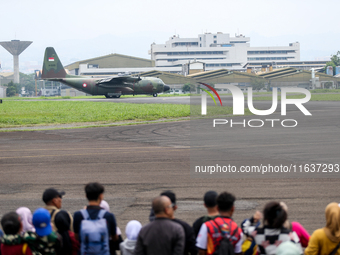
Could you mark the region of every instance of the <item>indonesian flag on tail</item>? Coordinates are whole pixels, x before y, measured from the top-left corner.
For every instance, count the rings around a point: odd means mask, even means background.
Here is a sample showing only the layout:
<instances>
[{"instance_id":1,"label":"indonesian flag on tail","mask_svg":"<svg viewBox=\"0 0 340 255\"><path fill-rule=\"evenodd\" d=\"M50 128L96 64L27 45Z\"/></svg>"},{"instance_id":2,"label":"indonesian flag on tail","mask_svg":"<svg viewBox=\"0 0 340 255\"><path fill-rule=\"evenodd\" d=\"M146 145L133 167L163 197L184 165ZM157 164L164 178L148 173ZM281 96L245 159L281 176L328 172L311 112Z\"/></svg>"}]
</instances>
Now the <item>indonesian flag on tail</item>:
<instances>
[{"instance_id":1,"label":"indonesian flag on tail","mask_svg":"<svg viewBox=\"0 0 340 255\"><path fill-rule=\"evenodd\" d=\"M48 61L54 61L54 57L50 57L49 56Z\"/></svg>"}]
</instances>

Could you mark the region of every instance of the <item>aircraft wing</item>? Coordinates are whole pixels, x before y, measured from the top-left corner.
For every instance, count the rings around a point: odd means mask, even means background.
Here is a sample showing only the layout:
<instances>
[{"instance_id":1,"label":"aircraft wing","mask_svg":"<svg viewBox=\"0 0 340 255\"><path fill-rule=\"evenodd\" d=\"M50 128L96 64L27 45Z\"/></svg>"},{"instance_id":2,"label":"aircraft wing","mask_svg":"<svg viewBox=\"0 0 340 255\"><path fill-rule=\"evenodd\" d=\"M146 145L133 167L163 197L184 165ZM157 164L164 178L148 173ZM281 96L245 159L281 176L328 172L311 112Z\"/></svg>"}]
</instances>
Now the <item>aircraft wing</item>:
<instances>
[{"instance_id":1,"label":"aircraft wing","mask_svg":"<svg viewBox=\"0 0 340 255\"><path fill-rule=\"evenodd\" d=\"M106 86L110 86L121 85L127 83L135 83L142 79L138 77L124 76L113 76L115 77L110 77L102 79L98 81L97 80L97 85L102 86L100 85Z\"/></svg>"}]
</instances>

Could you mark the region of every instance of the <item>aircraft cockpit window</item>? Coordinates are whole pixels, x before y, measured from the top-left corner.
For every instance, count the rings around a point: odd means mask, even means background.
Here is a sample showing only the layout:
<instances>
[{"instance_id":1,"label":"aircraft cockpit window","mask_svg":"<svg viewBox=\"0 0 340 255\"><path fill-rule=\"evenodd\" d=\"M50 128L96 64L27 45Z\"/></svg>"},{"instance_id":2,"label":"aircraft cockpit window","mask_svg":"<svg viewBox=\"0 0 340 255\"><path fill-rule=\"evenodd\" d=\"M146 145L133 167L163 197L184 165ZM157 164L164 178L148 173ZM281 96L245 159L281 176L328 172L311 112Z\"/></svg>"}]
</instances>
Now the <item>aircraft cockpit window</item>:
<instances>
[{"instance_id":1,"label":"aircraft cockpit window","mask_svg":"<svg viewBox=\"0 0 340 255\"><path fill-rule=\"evenodd\" d=\"M159 79L158 82L159 85L165 85L163 81Z\"/></svg>"}]
</instances>

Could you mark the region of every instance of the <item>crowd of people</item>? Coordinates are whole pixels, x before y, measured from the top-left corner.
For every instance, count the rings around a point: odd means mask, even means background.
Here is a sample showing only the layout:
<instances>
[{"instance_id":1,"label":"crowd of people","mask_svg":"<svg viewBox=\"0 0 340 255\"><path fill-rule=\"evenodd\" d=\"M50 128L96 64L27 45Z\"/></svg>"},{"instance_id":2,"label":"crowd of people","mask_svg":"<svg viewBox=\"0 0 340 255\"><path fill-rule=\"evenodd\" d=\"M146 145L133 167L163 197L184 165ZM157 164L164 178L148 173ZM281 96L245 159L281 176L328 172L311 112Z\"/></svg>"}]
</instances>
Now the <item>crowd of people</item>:
<instances>
[{"instance_id":1,"label":"crowd of people","mask_svg":"<svg viewBox=\"0 0 340 255\"><path fill-rule=\"evenodd\" d=\"M340 255L340 206L336 203L331 203L325 208L326 227L317 230L310 236L300 223L288 220L288 208L285 203L273 201L266 204L262 212L256 211L250 218L246 219L239 225L232 219L235 209L235 196L227 192L218 193L214 191L207 191L203 198L207 213L195 221L192 226L186 222L176 218L175 213L177 208L175 192L165 191L153 199L149 218L151 222L144 226L136 220L129 221L125 228L126 239L123 240L121 231L118 227L114 214L110 212L110 207L104 199L104 187L98 183L90 183L85 186L85 193L88 200L88 206L72 214L62 209L62 198L65 193L52 188L45 190L42 197L45 204L45 208L39 208L33 213L26 207L19 208L14 212L10 212L4 215L1 220L0 241L0 255L75 255L79 254L84 255L98 254L103 255L117 254L118 249L121 255L164 255L185 255L242 254L246 255L267 254L290 255L299 254L314 255Z\"/></svg>"}]
</instances>

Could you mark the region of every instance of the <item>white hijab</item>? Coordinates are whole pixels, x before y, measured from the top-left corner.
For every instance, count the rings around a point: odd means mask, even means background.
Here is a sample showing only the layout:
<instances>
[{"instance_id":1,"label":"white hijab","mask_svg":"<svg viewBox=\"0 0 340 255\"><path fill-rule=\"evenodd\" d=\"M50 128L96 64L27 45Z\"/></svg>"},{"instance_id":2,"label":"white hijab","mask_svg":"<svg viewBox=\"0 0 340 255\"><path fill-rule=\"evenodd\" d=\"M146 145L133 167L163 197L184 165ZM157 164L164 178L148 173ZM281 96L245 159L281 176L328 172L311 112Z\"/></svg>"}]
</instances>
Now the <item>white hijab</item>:
<instances>
[{"instance_id":1,"label":"white hijab","mask_svg":"<svg viewBox=\"0 0 340 255\"><path fill-rule=\"evenodd\" d=\"M139 221L133 220L131 221L129 221L126 227L125 232L127 239L132 240L137 240L138 235L142 227L141 223Z\"/></svg>"},{"instance_id":2,"label":"white hijab","mask_svg":"<svg viewBox=\"0 0 340 255\"><path fill-rule=\"evenodd\" d=\"M16 213L20 216L22 224L22 234L28 231L36 232L35 231L35 229L32 223L32 214L29 208L25 207L21 207L16 210Z\"/></svg>"},{"instance_id":3,"label":"white hijab","mask_svg":"<svg viewBox=\"0 0 340 255\"><path fill-rule=\"evenodd\" d=\"M104 200L102 200L100 204L100 207L109 212L110 212L110 207L108 203Z\"/></svg>"}]
</instances>

